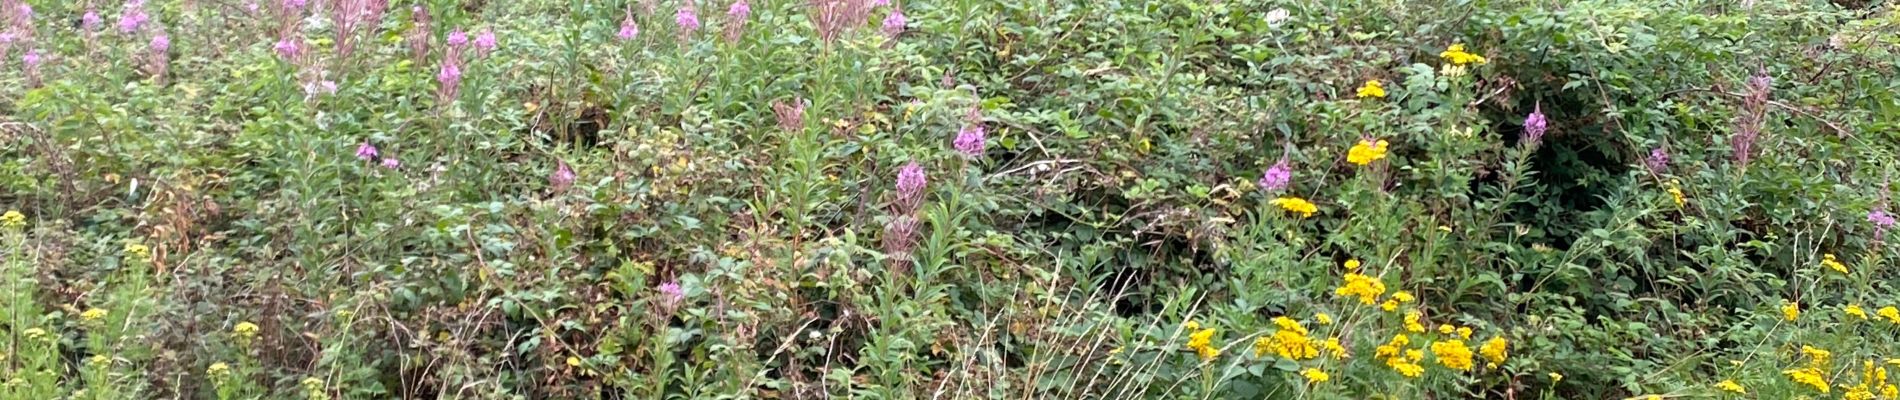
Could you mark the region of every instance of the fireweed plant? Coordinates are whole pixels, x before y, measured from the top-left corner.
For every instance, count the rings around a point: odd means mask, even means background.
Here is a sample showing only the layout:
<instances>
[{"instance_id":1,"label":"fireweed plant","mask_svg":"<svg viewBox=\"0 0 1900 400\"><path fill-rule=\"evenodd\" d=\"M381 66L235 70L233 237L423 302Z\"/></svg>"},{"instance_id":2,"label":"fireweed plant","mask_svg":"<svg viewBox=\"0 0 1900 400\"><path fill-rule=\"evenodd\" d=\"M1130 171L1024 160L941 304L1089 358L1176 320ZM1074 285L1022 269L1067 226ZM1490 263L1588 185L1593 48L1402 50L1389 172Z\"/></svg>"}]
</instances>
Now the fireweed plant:
<instances>
[{"instance_id":1,"label":"fireweed plant","mask_svg":"<svg viewBox=\"0 0 1900 400\"><path fill-rule=\"evenodd\" d=\"M961 0L0 0L0 155L0 399L122 399L647 398L1900 399L1900 310L1890 238L1900 12L1892 2L1652 0L1437 2L1276 1L1008 2Z\"/></svg>"}]
</instances>

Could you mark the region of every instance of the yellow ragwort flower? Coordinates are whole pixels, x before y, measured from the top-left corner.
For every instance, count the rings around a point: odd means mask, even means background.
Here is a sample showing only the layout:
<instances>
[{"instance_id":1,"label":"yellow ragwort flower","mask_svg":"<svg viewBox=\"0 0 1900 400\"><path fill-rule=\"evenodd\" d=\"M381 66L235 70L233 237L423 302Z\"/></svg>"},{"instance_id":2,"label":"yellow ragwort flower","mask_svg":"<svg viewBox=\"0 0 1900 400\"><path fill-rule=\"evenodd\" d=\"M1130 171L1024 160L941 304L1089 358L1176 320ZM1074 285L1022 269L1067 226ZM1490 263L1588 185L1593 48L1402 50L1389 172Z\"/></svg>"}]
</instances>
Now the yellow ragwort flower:
<instances>
[{"instance_id":1,"label":"yellow ragwort flower","mask_svg":"<svg viewBox=\"0 0 1900 400\"><path fill-rule=\"evenodd\" d=\"M147 259L150 255L150 251L148 247L142 244L136 243L127 243L123 248L123 253L135 259Z\"/></svg>"},{"instance_id":2,"label":"yellow ragwort flower","mask_svg":"<svg viewBox=\"0 0 1900 400\"><path fill-rule=\"evenodd\" d=\"M1350 358L1350 352L1345 348L1343 346L1339 338L1335 337L1330 337L1324 342L1323 347L1330 357L1336 359L1345 359Z\"/></svg>"},{"instance_id":3,"label":"yellow ragwort flower","mask_svg":"<svg viewBox=\"0 0 1900 400\"><path fill-rule=\"evenodd\" d=\"M1361 267L1362 263L1358 259L1354 258L1355 259L1350 259L1345 262L1344 266L1347 271L1357 271Z\"/></svg>"},{"instance_id":4,"label":"yellow ragwort flower","mask_svg":"<svg viewBox=\"0 0 1900 400\"><path fill-rule=\"evenodd\" d=\"M1382 309L1387 312L1391 312L1395 311L1399 308L1400 304L1397 300L1392 299L1388 299L1380 305Z\"/></svg>"},{"instance_id":5,"label":"yellow ragwort flower","mask_svg":"<svg viewBox=\"0 0 1900 400\"><path fill-rule=\"evenodd\" d=\"M26 224L26 219L24 215L16 210L10 210L0 216L0 227L9 228L23 228Z\"/></svg>"},{"instance_id":6,"label":"yellow ragwort flower","mask_svg":"<svg viewBox=\"0 0 1900 400\"><path fill-rule=\"evenodd\" d=\"M1686 205L1686 198L1683 191L1672 182L1667 191L1672 197L1673 202L1680 208Z\"/></svg>"},{"instance_id":7,"label":"yellow ragwort flower","mask_svg":"<svg viewBox=\"0 0 1900 400\"><path fill-rule=\"evenodd\" d=\"M1322 383L1328 381L1330 377L1328 374L1316 368L1307 368L1301 372L1301 375L1305 377L1309 383Z\"/></svg>"},{"instance_id":8,"label":"yellow ragwort flower","mask_svg":"<svg viewBox=\"0 0 1900 400\"><path fill-rule=\"evenodd\" d=\"M1417 311L1408 311L1404 317L1404 327L1409 332L1418 333L1422 333L1426 331L1421 321L1422 315Z\"/></svg>"},{"instance_id":9,"label":"yellow ragwort flower","mask_svg":"<svg viewBox=\"0 0 1900 400\"><path fill-rule=\"evenodd\" d=\"M1360 98L1382 98L1386 97L1386 93L1380 81L1376 80L1368 80L1358 89L1356 94Z\"/></svg>"},{"instance_id":10,"label":"yellow ragwort flower","mask_svg":"<svg viewBox=\"0 0 1900 400\"><path fill-rule=\"evenodd\" d=\"M1326 313L1323 312L1315 314L1315 319L1319 324L1324 325L1330 325L1334 323L1333 317Z\"/></svg>"},{"instance_id":11,"label":"yellow ragwort flower","mask_svg":"<svg viewBox=\"0 0 1900 400\"><path fill-rule=\"evenodd\" d=\"M96 308L92 308L85 311L80 314L81 319L86 322L96 322L106 317L108 313L106 310Z\"/></svg>"},{"instance_id":12,"label":"yellow ragwort flower","mask_svg":"<svg viewBox=\"0 0 1900 400\"><path fill-rule=\"evenodd\" d=\"M1858 305L1850 305L1844 306L1843 311L1846 315L1855 317L1864 320L1869 318L1865 311Z\"/></svg>"},{"instance_id":13,"label":"yellow ragwort flower","mask_svg":"<svg viewBox=\"0 0 1900 400\"><path fill-rule=\"evenodd\" d=\"M1508 357L1508 350L1509 344L1507 340L1501 336L1492 338L1481 345L1479 351L1481 356L1491 363L1502 364Z\"/></svg>"},{"instance_id":14,"label":"yellow ragwort flower","mask_svg":"<svg viewBox=\"0 0 1900 400\"><path fill-rule=\"evenodd\" d=\"M1720 382L1715 385L1716 388L1723 391L1739 394L1746 394L1746 389L1732 379L1730 380L1725 380Z\"/></svg>"},{"instance_id":15,"label":"yellow ragwort flower","mask_svg":"<svg viewBox=\"0 0 1900 400\"><path fill-rule=\"evenodd\" d=\"M1877 310L1876 314L1892 323L1900 324L1900 309L1896 309L1896 307L1891 306L1887 306Z\"/></svg>"},{"instance_id":16,"label":"yellow ragwort flower","mask_svg":"<svg viewBox=\"0 0 1900 400\"><path fill-rule=\"evenodd\" d=\"M1429 346L1438 363L1452 369L1463 371L1469 371L1474 366L1473 351L1461 340L1451 340L1447 341L1435 341Z\"/></svg>"},{"instance_id":17,"label":"yellow ragwort flower","mask_svg":"<svg viewBox=\"0 0 1900 400\"><path fill-rule=\"evenodd\" d=\"M1449 324L1439 324L1437 330L1442 335L1450 335L1455 333L1456 329L1455 325Z\"/></svg>"},{"instance_id":18,"label":"yellow ragwort flower","mask_svg":"<svg viewBox=\"0 0 1900 400\"><path fill-rule=\"evenodd\" d=\"M1814 390L1824 394L1829 393L1830 389L1828 382L1826 380L1824 371L1818 368L1809 367L1799 369L1787 370L1783 372L1786 375L1795 383L1809 386Z\"/></svg>"},{"instance_id":19,"label":"yellow ragwort flower","mask_svg":"<svg viewBox=\"0 0 1900 400\"><path fill-rule=\"evenodd\" d=\"M1825 367L1829 365L1831 360L1831 352L1827 350L1806 345L1803 345L1801 351L1809 360L1810 367Z\"/></svg>"},{"instance_id":20,"label":"yellow ragwort flower","mask_svg":"<svg viewBox=\"0 0 1900 400\"><path fill-rule=\"evenodd\" d=\"M1382 281L1378 278L1356 273L1346 273L1344 277L1344 284L1335 289L1335 295L1341 297L1357 297L1363 305L1373 305L1379 296L1385 292L1386 288Z\"/></svg>"},{"instance_id":21,"label":"yellow ragwort flower","mask_svg":"<svg viewBox=\"0 0 1900 400\"><path fill-rule=\"evenodd\" d=\"M1789 301L1780 306L1780 311L1783 317L1787 321L1794 321L1800 316L1800 311L1798 303L1793 301Z\"/></svg>"},{"instance_id":22,"label":"yellow ragwort flower","mask_svg":"<svg viewBox=\"0 0 1900 400\"><path fill-rule=\"evenodd\" d=\"M1440 55L1445 61L1453 65L1464 66L1462 65L1477 64L1481 65L1488 62L1487 58L1466 52L1465 46L1461 43L1451 45L1444 51Z\"/></svg>"},{"instance_id":23,"label":"yellow ragwort flower","mask_svg":"<svg viewBox=\"0 0 1900 400\"><path fill-rule=\"evenodd\" d=\"M221 377L229 374L230 368L228 364L221 362L210 364L206 371L207 375L214 377Z\"/></svg>"},{"instance_id":24,"label":"yellow ragwort flower","mask_svg":"<svg viewBox=\"0 0 1900 400\"><path fill-rule=\"evenodd\" d=\"M1389 143L1384 140L1380 140L1374 141L1370 139L1363 139L1349 149L1347 160L1351 163L1362 166L1386 157Z\"/></svg>"},{"instance_id":25,"label":"yellow ragwort flower","mask_svg":"<svg viewBox=\"0 0 1900 400\"><path fill-rule=\"evenodd\" d=\"M1283 316L1274 318L1273 321L1278 328L1272 335L1259 337L1255 343L1255 355L1259 357L1271 354L1296 361L1317 358L1320 354L1320 349L1315 341L1307 336L1309 331L1293 319Z\"/></svg>"},{"instance_id":26,"label":"yellow ragwort flower","mask_svg":"<svg viewBox=\"0 0 1900 400\"><path fill-rule=\"evenodd\" d=\"M1456 330L1461 339L1470 339L1473 334L1473 330L1469 327L1460 327Z\"/></svg>"},{"instance_id":27,"label":"yellow ragwort flower","mask_svg":"<svg viewBox=\"0 0 1900 400\"><path fill-rule=\"evenodd\" d=\"M1191 333L1187 345L1188 348L1195 351L1203 360L1211 360L1219 355L1219 349L1212 345L1212 338L1217 332L1213 329L1204 329Z\"/></svg>"},{"instance_id":28,"label":"yellow ragwort flower","mask_svg":"<svg viewBox=\"0 0 1900 400\"><path fill-rule=\"evenodd\" d=\"M1296 197L1280 197L1269 202L1269 204L1277 206L1288 212L1297 213L1304 217L1310 217L1318 211L1316 205L1304 199Z\"/></svg>"},{"instance_id":29,"label":"yellow ragwort flower","mask_svg":"<svg viewBox=\"0 0 1900 400\"><path fill-rule=\"evenodd\" d=\"M1557 372L1549 372L1547 375L1551 380L1553 384L1562 381L1564 377L1563 375Z\"/></svg>"},{"instance_id":30,"label":"yellow ragwort flower","mask_svg":"<svg viewBox=\"0 0 1900 400\"><path fill-rule=\"evenodd\" d=\"M1392 295L1392 299L1397 301L1401 303L1409 303L1417 300L1415 298L1409 291L1397 291Z\"/></svg>"},{"instance_id":31,"label":"yellow ragwort flower","mask_svg":"<svg viewBox=\"0 0 1900 400\"><path fill-rule=\"evenodd\" d=\"M1847 267L1842 263L1837 260L1835 255L1831 254L1824 254L1824 258L1821 263L1825 267L1844 274L1848 273Z\"/></svg>"}]
</instances>

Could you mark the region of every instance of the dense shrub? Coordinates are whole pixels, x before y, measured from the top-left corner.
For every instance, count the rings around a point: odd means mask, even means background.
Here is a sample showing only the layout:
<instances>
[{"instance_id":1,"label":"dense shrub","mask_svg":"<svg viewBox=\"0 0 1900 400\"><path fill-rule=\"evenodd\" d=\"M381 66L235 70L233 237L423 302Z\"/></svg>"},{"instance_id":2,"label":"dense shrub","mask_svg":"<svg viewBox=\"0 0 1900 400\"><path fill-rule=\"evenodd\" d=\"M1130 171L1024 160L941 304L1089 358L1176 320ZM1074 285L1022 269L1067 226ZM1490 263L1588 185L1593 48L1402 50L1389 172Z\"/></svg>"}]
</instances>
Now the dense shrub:
<instances>
[{"instance_id":1,"label":"dense shrub","mask_svg":"<svg viewBox=\"0 0 1900 400\"><path fill-rule=\"evenodd\" d=\"M1273 1L669 0L554 1L341 0L0 0L0 241L0 398L1382 398L1900 398L1900 349L1889 182L1895 168L1900 6L1890 2L1638 0Z\"/></svg>"}]
</instances>

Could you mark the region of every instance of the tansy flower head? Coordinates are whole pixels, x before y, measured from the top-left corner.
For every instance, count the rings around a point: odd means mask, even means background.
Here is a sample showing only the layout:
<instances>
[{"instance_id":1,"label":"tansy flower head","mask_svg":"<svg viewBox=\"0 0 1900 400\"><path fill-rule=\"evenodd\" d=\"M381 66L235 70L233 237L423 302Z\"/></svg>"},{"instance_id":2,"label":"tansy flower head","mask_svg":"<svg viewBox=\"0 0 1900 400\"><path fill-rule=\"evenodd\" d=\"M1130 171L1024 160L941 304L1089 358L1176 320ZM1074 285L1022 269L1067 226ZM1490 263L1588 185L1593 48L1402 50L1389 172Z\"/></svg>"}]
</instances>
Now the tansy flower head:
<instances>
[{"instance_id":1,"label":"tansy flower head","mask_svg":"<svg viewBox=\"0 0 1900 400\"><path fill-rule=\"evenodd\" d=\"M1404 317L1404 326L1407 331L1415 333L1422 333L1426 331L1421 321L1422 315L1417 311L1408 311Z\"/></svg>"},{"instance_id":2,"label":"tansy flower head","mask_svg":"<svg viewBox=\"0 0 1900 400\"><path fill-rule=\"evenodd\" d=\"M1303 217L1310 217L1318 211L1316 205L1304 199L1296 197L1280 197L1269 202L1269 204L1277 206L1288 212L1300 214Z\"/></svg>"},{"instance_id":3,"label":"tansy flower head","mask_svg":"<svg viewBox=\"0 0 1900 400\"><path fill-rule=\"evenodd\" d=\"M1326 313L1321 312L1315 314L1315 319L1319 324L1324 325L1331 325L1334 321L1332 316Z\"/></svg>"},{"instance_id":4,"label":"tansy flower head","mask_svg":"<svg viewBox=\"0 0 1900 400\"><path fill-rule=\"evenodd\" d=\"M1380 305L1382 309L1387 312L1391 312L1396 311L1400 307L1400 303L1394 299L1388 299Z\"/></svg>"},{"instance_id":5,"label":"tansy flower head","mask_svg":"<svg viewBox=\"0 0 1900 400\"><path fill-rule=\"evenodd\" d=\"M1392 299L1397 301L1401 303L1408 303L1412 302L1416 300L1414 296L1408 291L1397 291L1392 295Z\"/></svg>"},{"instance_id":6,"label":"tansy flower head","mask_svg":"<svg viewBox=\"0 0 1900 400\"><path fill-rule=\"evenodd\" d=\"M210 364L206 371L207 375L214 377L221 377L229 374L230 368L228 364L221 362Z\"/></svg>"},{"instance_id":7,"label":"tansy flower head","mask_svg":"<svg viewBox=\"0 0 1900 400\"><path fill-rule=\"evenodd\" d=\"M1187 345L1188 348L1195 351L1203 360L1211 360L1219 355L1220 350L1212 345L1212 338L1216 333L1215 329L1204 329L1191 333Z\"/></svg>"},{"instance_id":8,"label":"tansy flower head","mask_svg":"<svg viewBox=\"0 0 1900 400\"><path fill-rule=\"evenodd\" d=\"M1356 93L1359 98L1384 98L1387 94L1379 80L1368 80L1358 89Z\"/></svg>"},{"instance_id":9,"label":"tansy flower head","mask_svg":"<svg viewBox=\"0 0 1900 400\"><path fill-rule=\"evenodd\" d=\"M124 254L136 259L145 259L150 256L149 249L147 246L137 243L127 243L122 250Z\"/></svg>"},{"instance_id":10,"label":"tansy flower head","mask_svg":"<svg viewBox=\"0 0 1900 400\"><path fill-rule=\"evenodd\" d=\"M1441 52L1440 57L1450 64L1460 66L1471 64L1477 64L1481 65L1489 62L1484 57L1474 54L1466 52L1465 46L1461 43L1457 43L1449 46L1445 51Z\"/></svg>"},{"instance_id":11,"label":"tansy flower head","mask_svg":"<svg viewBox=\"0 0 1900 400\"><path fill-rule=\"evenodd\" d=\"M1472 336L1473 332L1472 328L1468 327L1460 327L1456 330L1461 339L1468 339Z\"/></svg>"},{"instance_id":12,"label":"tansy flower head","mask_svg":"<svg viewBox=\"0 0 1900 400\"><path fill-rule=\"evenodd\" d=\"M1481 355L1489 362L1499 364L1503 363L1508 358L1508 341L1502 337L1494 337L1481 345L1479 350Z\"/></svg>"},{"instance_id":13,"label":"tansy flower head","mask_svg":"<svg viewBox=\"0 0 1900 400\"><path fill-rule=\"evenodd\" d=\"M1818 368L1811 368L1806 368L1787 370L1783 372L1789 379L1795 383L1808 386L1814 390L1825 394L1829 392L1830 388L1826 378L1825 372Z\"/></svg>"},{"instance_id":14,"label":"tansy flower head","mask_svg":"<svg viewBox=\"0 0 1900 400\"><path fill-rule=\"evenodd\" d=\"M1349 271L1355 271L1359 269L1362 265L1360 261L1355 258L1347 260L1344 264L1345 269Z\"/></svg>"},{"instance_id":15,"label":"tansy flower head","mask_svg":"<svg viewBox=\"0 0 1900 400\"><path fill-rule=\"evenodd\" d=\"M9 228L20 228L26 225L26 217L17 210L10 210L0 216L0 227Z\"/></svg>"},{"instance_id":16,"label":"tansy flower head","mask_svg":"<svg viewBox=\"0 0 1900 400\"><path fill-rule=\"evenodd\" d=\"M1856 305L1848 305L1843 308L1843 312L1847 315L1855 317L1862 320L1868 319L1868 316L1860 306Z\"/></svg>"},{"instance_id":17,"label":"tansy flower head","mask_svg":"<svg viewBox=\"0 0 1900 400\"><path fill-rule=\"evenodd\" d=\"M1343 359L1350 358L1350 353L1342 344L1339 338L1335 337L1330 337L1322 345L1325 351L1334 359Z\"/></svg>"},{"instance_id":18,"label":"tansy flower head","mask_svg":"<svg viewBox=\"0 0 1900 400\"><path fill-rule=\"evenodd\" d=\"M1307 368L1301 372L1301 375L1306 378L1309 383L1322 383L1328 381L1330 377L1328 374L1316 368Z\"/></svg>"},{"instance_id":19,"label":"tansy flower head","mask_svg":"<svg viewBox=\"0 0 1900 400\"><path fill-rule=\"evenodd\" d=\"M1452 369L1463 371L1469 371L1474 366L1472 350L1461 340L1450 340L1433 342L1430 348L1438 363Z\"/></svg>"},{"instance_id":20,"label":"tansy flower head","mask_svg":"<svg viewBox=\"0 0 1900 400\"><path fill-rule=\"evenodd\" d=\"M1375 141L1368 139L1357 142L1353 147L1349 149L1347 160L1351 163L1358 165L1366 165L1386 157L1387 153L1388 142L1384 140L1379 140Z\"/></svg>"},{"instance_id":21,"label":"tansy flower head","mask_svg":"<svg viewBox=\"0 0 1900 400\"><path fill-rule=\"evenodd\" d=\"M1344 277L1344 283L1335 290L1335 295L1341 297L1357 297L1362 304L1369 305L1374 304L1378 296L1384 293L1386 289L1382 281L1377 278L1356 273L1347 273Z\"/></svg>"},{"instance_id":22,"label":"tansy flower head","mask_svg":"<svg viewBox=\"0 0 1900 400\"><path fill-rule=\"evenodd\" d=\"M1745 388L1733 380L1724 380L1716 384L1715 387L1720 390L1737 394L1745 394L1746 392Z\"/></svg>"},{"instance_id":23,"label":"tansy flower head","mask_svg":"<svg viewBox=\"0 0 1900 400\"><path fill-rule=\"evenodd\" d=\"M1831 254L1824 254L1824 258L1821 262L1822 265L1837 272L1845 274L1848 273L1847 267L1842 263L1838 261L1835 255Z\"/></svg>"},{"instance_id":24,"label":"tansy flower head","mask_svg":"<svg viewBox=\"0 0 1900 400\"><path fill-rule=\"evenodd\" d=\"M1875 314L1892 323L1900 324L1900 309L1895 309L1897 308L1889 305L1878 310Z\"/></svg>"},{"instance_id":25,"label":"tansy flower head","mask_svg":"<svg viewBox=\"0 0 1900 400\"><path fill-rule=\"evenodd\" d=\"M1793 301L1787 301L1779 309L1782 315L1786 321L1794 321L1800 316L1800 311L1798 303Z\"/></svg>"}]
</instances>

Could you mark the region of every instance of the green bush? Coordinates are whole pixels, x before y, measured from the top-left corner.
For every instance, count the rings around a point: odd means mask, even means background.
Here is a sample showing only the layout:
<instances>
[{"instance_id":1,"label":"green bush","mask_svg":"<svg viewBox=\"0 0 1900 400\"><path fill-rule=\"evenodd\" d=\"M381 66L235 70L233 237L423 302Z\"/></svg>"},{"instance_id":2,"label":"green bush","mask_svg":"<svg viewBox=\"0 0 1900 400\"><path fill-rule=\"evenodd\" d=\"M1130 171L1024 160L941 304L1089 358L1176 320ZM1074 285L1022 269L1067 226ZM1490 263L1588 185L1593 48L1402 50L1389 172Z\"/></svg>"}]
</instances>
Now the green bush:
<instances>
[{"instance_id":1,"label":"green bush","mask_svg":"<svg viewBox=\"0 0 1900 400\"><path fill-rule=\"evenodd\" d=\"M1887 235L1896 144L1900 3L1805 1L1608 0L987 2L967 0L257 1L0 1L0 174L0 276L7 284L0 312L0 399L194 398L1377 398L1900 398L1887 370L1900 366L1900 305Z\"/></svg>"}]
</instances>

